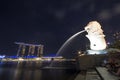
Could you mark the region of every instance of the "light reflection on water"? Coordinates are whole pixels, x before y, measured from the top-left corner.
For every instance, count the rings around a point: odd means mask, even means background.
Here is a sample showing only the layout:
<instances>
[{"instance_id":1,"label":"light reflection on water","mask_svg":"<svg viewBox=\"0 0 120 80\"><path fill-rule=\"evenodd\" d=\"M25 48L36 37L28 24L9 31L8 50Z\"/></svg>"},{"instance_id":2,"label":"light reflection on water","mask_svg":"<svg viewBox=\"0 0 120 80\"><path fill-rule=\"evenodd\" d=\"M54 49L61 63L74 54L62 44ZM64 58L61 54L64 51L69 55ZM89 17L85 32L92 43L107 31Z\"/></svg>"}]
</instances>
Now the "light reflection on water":
<instances>
[{"instance_id":1,"label":"light reflection on water","mask_svg":"<svg viewBox=\"0 0 120 80\"><path fill-rule=\"evenodd\" d=\"M9 67L9 65L6 66L8 67L0 67L0 80L74 80L74 79L76 75L76 71L70 69L66 70L68 69L42 69L36 68L38 69L34 68L18 68L22 66L19 64L17 64L16 67ZM29 65L31 65L30 63Z\"/></svg>"}]
</instances>

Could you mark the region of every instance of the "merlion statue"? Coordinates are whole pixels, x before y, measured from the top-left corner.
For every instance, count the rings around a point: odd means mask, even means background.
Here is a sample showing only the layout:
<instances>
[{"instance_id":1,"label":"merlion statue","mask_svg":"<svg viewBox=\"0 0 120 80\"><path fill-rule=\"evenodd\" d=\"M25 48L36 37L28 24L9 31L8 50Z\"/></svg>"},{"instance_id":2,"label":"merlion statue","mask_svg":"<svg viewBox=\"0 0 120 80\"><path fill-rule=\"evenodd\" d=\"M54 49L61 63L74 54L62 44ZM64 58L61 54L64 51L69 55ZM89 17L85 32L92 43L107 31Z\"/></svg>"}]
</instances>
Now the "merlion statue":
<instances>
[{"instance_id":1,"label":"merlion statue","mask_svg":"<svg viewBox=\"0 0 120 80\"><path fill-rule=\"evenodd\" d=\"M102 50L106 49L106 45L107 47L106 42L104 37L106 36L103 34L103 30L101 29L101 25L96 21L92 21L90 22L89 22L85 28L85 30L86 30L88 34L85 36L89 39L90 43L90 46L91 50Z\"/></svg>"}]
</instances>

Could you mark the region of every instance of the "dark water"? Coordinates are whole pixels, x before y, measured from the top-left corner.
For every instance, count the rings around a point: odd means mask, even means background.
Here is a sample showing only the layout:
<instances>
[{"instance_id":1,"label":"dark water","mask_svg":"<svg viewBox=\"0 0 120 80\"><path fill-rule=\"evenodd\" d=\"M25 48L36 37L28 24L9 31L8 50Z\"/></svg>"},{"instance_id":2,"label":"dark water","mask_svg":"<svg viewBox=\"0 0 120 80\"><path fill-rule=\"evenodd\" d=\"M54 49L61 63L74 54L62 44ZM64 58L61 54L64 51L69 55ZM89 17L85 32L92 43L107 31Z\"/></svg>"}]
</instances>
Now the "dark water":
<instances>
[{"instance_id":1,"label":"dark water","mask_svg":"<svg viewBox=\"0 0 120 80\"><path fill-rule=\"evenodd\" d=\"M1 65L0 68L0 80L74 80L75 76L76 78L77 72L77 71L73 69L60 69L62 68L58 69L52 68L53 69L46 68L48 69L44 69L33 67L35 68L31 67L32 68L26 67L27 68L23 67L20 67L20 65L16 65L16 66L12 64L13 65L9 64L5 66Z\"/></svg>"}]
</instances>

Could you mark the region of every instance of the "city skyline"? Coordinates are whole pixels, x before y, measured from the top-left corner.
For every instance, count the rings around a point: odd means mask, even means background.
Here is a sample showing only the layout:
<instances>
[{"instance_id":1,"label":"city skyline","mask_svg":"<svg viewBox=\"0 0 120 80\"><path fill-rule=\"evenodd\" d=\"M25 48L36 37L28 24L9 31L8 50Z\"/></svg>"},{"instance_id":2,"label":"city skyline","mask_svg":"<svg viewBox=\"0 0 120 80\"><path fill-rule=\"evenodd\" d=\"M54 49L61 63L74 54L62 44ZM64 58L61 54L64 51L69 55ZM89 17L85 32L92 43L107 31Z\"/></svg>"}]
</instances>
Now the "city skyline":
<instances>
[{"instance_id":1,"label":"city skyline","mask_svg":"<svg viewBox=\"0 0 120 80\"><path fill-rule=\"evenodd\" d=\"M0 4L0 31L1 40L0 41L0 54L12 55L16 55L17 50L18 46L13 43L17 41L19 42L23 42L33 44L43 44L44 46L44 53L48 54L49 53L56 53L58 50L67 39L71 36L80 31L84 29L84 28L90 21L97 20L101 25L103 29L106 36L106 41L111 42L113 33L118 32L120 31L119 27L120 25L119 21L120 19L120 1L118 0L105 1L103 0L94 0L88 1L90 0L78 1L80 0L72 1L62 0L58 1L50 0L52 1L46 0L40 0L31 1L33 0L27 1L23 0L19 1L14 1L16 0L11 1L7 0L8 1L2 1ZM80 40L83 41L85 40Z\"/></svg>"}]
</instances>

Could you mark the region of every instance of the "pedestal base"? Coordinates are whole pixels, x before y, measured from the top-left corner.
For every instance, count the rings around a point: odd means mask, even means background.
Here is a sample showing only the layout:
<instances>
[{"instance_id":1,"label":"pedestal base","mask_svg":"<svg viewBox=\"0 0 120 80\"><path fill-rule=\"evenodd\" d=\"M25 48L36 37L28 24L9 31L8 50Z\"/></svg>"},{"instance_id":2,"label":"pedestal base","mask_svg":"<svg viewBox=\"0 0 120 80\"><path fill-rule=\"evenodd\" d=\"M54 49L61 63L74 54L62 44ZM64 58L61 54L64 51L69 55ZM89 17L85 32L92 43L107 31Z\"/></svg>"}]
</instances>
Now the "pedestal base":
<instances>
[{"instance_id":1,"label":"pedestal base","mask_svg":"<svg viewBox=\"0 0 120 80\"><path fill-rule=\"evenodd\" d=\"M108 52L105 50L87 50L87 54L106 54Z\"/></svg>"}]
</instances>

